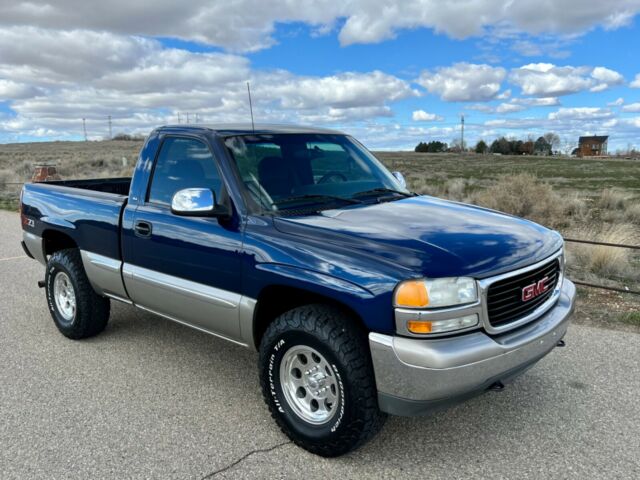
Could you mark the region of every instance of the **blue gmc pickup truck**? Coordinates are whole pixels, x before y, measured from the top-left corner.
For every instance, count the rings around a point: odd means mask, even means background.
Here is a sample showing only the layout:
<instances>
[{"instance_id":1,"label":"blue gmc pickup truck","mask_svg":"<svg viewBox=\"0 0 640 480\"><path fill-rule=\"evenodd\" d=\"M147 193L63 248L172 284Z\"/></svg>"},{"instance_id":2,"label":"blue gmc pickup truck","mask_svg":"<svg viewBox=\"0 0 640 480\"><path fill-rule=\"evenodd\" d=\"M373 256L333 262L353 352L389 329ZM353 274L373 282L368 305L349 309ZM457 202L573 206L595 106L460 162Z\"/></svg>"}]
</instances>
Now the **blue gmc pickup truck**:
<instances>
[{"instance_id":1,"label":"blue gmc pickup truck","mask_svg":"<svg viewBox=\"0 0 640 480\"><path fill-rule=\"evenodd\" d=\"M387 414L420 415L491 389L499 389L562 343L573 308L576 287L564 276L563 240L559 234L534 223L483 208L413 194L407 190L401 173L391 173L354 138L333 130L279 126L178 126L156 128L145 142L132 178L96 179L27 184L22 191L20 205L24 251L45 266L44 286L51 315L60 333L74 340L99 334L107 325L111 300L120 301L258 351L258 375L265 400L278 426L298 445L321 456L339 456L363 444L380 429Z\"/></svg>"}]
</instances>

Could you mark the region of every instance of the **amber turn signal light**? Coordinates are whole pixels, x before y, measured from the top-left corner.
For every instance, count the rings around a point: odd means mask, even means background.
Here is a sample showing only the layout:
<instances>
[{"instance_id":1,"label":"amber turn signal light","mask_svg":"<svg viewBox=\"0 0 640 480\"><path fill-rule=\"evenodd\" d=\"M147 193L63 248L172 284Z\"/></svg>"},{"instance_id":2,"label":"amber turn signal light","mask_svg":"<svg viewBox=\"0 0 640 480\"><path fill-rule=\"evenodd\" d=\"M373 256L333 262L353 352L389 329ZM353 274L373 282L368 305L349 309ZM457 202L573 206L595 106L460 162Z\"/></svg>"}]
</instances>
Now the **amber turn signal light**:
<instances>
[{"instance_id":1,"label":"amber turn signal light","mask_svg":"<svg viewBox=\"0 0 640 480\"><path fill-rule=\"evenodd\" d=\"M407 321L407 328L410 332L418 334L424 334L432 332L432 322L428 321Z\"/></svg>"},{"instance_id":2,"label":"amber turn signal light","mask_svg":"<svg viewBox=\"0 0 640 480\"><path fill-rule=\"evenodd\" d=\"M401 283L398 287L395 294L395 302L396 306L413 308L420 307L426 307L429 303L429 299L426 286L424 280L412 280Z\"/></svg>"}]
</instances>

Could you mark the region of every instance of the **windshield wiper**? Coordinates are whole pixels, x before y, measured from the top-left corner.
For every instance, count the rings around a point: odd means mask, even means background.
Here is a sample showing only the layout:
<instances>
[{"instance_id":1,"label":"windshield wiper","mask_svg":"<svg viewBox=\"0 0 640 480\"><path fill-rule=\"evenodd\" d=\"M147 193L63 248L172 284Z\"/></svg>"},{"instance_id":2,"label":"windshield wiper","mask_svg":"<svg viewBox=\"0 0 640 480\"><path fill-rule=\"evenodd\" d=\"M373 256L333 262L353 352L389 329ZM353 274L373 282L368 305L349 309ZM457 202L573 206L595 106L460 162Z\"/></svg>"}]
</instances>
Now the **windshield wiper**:
<instances>
[{"instance_id":1,"label":"windshield wiper","mask_svg":"<svg viewBox=\"0 0 640 480\"><path fill-rule=\"evenodd\" d=\"M277 207L298 203L301 201L303 202L306 200L316 200L320 202L325 201L340 201L344 203L353 204L360 204L364 202L353 198L347 198L338 196L319 194L304 194L306 195L294 196L275 201L272 205L279 206Z\"/></svg>"},{"instance_id":2,"label":"windshield wiper","mask_svg":"<svg viewBox=\"0 0 640 480\"><path fill-rule=\"evenodd\" d=\"M404 192L399 190L391 189L383 187L378 187L380 188L376 188L356 193L352 197L362 197L372 195L390 193L396 194L405 197L413 197L418 195L412 192Z\"/></svg>"}]
</instances>

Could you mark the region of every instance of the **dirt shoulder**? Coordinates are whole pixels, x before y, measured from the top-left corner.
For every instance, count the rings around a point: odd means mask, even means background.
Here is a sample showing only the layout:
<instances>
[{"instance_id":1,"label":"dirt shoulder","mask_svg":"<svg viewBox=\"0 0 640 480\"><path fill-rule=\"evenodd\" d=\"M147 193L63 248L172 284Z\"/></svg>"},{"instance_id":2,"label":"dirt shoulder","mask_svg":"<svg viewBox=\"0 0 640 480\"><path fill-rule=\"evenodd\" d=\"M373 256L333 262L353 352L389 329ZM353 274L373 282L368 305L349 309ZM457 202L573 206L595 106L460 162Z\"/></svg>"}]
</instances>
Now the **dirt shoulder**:
<instances>
[{"instance_id":1,"label":"dirt shoulder","mask_svg":"<svg viewBox=\"0 0 640 480\"><path fill-rule=\"evenodd\" d=\"M587 288L578 286L578 294L573 322L579 324L628 332L640 333L640 296Z\"/></svg>"}]
</instances>

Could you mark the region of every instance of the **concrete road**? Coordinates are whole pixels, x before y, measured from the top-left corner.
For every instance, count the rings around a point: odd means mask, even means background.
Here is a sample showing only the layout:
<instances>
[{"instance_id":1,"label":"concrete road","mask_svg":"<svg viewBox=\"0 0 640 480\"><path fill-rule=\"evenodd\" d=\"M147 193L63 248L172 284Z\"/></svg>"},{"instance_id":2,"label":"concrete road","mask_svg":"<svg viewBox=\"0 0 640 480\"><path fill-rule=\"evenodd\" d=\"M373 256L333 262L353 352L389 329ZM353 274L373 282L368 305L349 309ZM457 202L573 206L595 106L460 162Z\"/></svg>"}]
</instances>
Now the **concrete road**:
<instances>
[{"instance_id":1,"label":"concrete road","mask_svg":"<svg viewBox=\"0 0 640 480\"><path fill-rule=\"evenodd\" d=\"M43 277L43 267L22 255L18 215L0 211L0 466L0 479L54 478L67 479L132 478L317 478L322 479L383 478L640 478L640 335L572 325L565 349L557 349L503 392L487 394L465 404L425 419L390 418L378 438L359 450L339 459L323 459L309 454L289 442L274 425L261 398L256 375L256 354L242 348L114 302L110 325L101 336L77 343L59 335L48 314L44 293L35 283Z\"/></svg>"}]
</instances>

